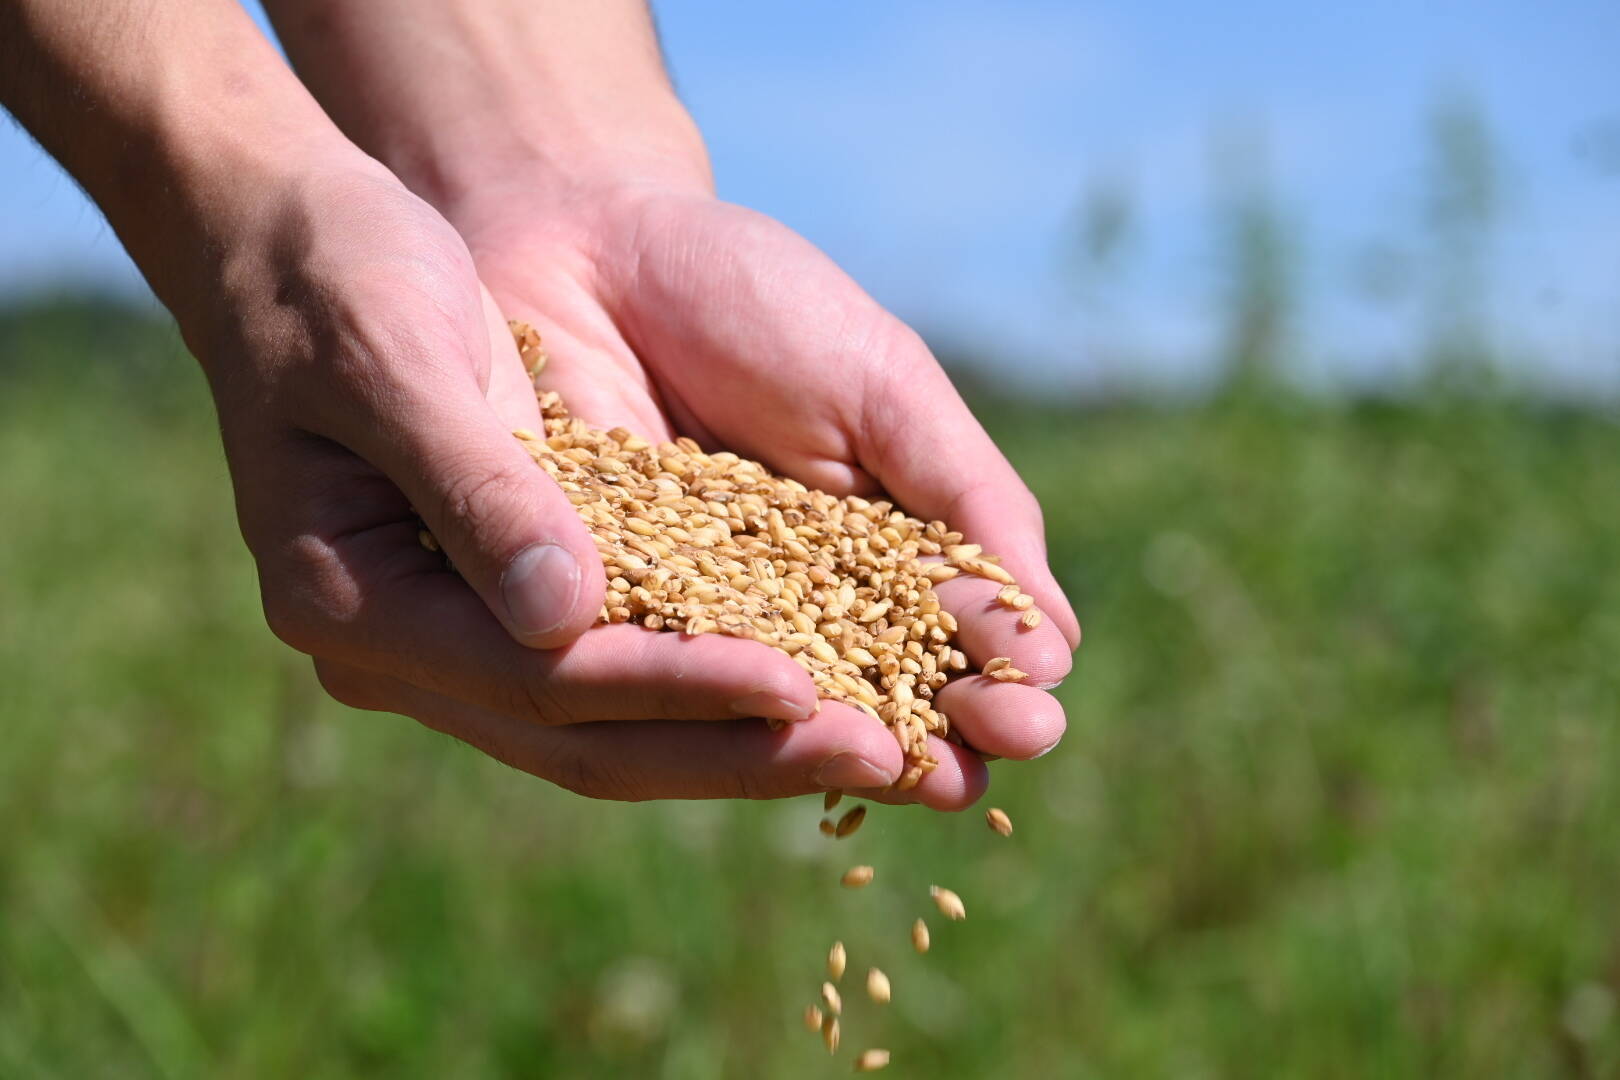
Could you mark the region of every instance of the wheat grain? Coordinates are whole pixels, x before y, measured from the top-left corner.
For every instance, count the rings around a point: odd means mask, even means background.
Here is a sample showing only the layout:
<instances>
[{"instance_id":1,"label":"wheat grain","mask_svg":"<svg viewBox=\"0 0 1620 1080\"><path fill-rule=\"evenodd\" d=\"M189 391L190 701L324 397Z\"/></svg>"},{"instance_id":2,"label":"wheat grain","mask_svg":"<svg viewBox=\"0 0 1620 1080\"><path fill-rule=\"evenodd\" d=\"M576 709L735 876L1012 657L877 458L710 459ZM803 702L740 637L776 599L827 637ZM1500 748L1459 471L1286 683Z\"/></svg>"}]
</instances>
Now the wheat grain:
<instances>
[{"instance_id":1,"label":"wheat grain","mask_svg":"<svg viewBox=\"0 0 1620 1080\"><path fill-rule=\"evenodd\" d=\"M937 886L931 886L930 892L940 913L952 921L960 921L965 919L965 907L959 896L951 890Z\"/></svg>"},{"instance_id":2,"label":"wheat grain","mask_svg":"<svg viewBox=\"0 0 1620 1080\"><path fill-rule=\"evenodd\" d=\"M887 1049L874 1048L863 1051L857 1058L854 1065L855 1072L868 1072L875 1071L885 1068L890 1063L891 1055Z\"/></svg>"},{"instance_id":3,"label":"wheat grain","mask_svg":"<svg viewBox=\"0 0 1620 1080\"><path fill-rule=\"evenodd\" d=\"M998 808L990 808L986 814L986 821L991 830L1005 837L1010 837L1013 831L1013 827L1009 817L1004 811Z\"/></svg>"},{"instance_id":4,"label":"wheat grain","mask_svg":"<svg viewBox=\"0 0 1620 1080\"><path fill-rule=\"evenodd\" d=\"M868 865L858 865L845 872L841 879L841 884L846 888L855 889L864 887L872 881L875 873L874 868Z\"/></svg>"}]
</instances>

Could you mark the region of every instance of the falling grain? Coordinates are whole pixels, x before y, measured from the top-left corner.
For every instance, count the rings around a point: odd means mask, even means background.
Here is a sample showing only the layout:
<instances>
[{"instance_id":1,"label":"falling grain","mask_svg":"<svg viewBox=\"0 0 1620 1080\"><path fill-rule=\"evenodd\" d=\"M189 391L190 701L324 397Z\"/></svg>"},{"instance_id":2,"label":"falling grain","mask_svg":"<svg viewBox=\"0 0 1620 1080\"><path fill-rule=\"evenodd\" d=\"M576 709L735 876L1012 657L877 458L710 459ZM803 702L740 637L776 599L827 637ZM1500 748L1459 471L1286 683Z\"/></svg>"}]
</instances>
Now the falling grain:
<instances>
[{"instance_id":1,"label":"falling grain","mask_svg":"<svg viewBox=\"0 0 1620 1080\"><path fill-rule=\"evenodd\" d=\"M868 1072L875 1071L885 1068L890 1062L890 1052L885 1049L874 1048L863 1051L857 1058L854 1067L856 1072Z\"/></svg>"},{"instance_id":2,"label":"falling grain","mask_svg":"<svg viewBox=\"0 0 1620 1080\"><path fill-rule=\"evenodd\" d=\"M990 829L1004 837L1010 837L1013 831L1013 827L1009 817L1004 811L998 808L990 808L986 814L986 820Z\"/></svg>"},{"instance_id":3,"label":"falling grain","mask_svg":"<svg viewBox=\"0 0 1620 1080\"><path fill-rule=\"evenodd\" d=\"M874 867L867 865L858 865L845 872L841 879L841 883L845 888L854 889L863 888L873 880L875 874Z\"/></svg>"},{"instance_id":4,"label":"falling grain","mask_svg":"<svg viewBox=\"0 0 1620 1080\"><path fill-rule=\"evenodd\" d=\"M856 832L861 826L867 814L867 808L865 804L857 804L848 810L838 822L835 829L835 835L839 838L844 838Z\"/></svg>"},{"instance_id":5,"label":"falling grain","mask_svg":"<svg viewBox=\"0 0 1620 1080\"><path fill-rule=\"evenodd\" d=\"M952 921L960 921L965 919L965 907L959 896L952 890L932 885L930 892L940 913Z\"/></svg>"}]
</instances>

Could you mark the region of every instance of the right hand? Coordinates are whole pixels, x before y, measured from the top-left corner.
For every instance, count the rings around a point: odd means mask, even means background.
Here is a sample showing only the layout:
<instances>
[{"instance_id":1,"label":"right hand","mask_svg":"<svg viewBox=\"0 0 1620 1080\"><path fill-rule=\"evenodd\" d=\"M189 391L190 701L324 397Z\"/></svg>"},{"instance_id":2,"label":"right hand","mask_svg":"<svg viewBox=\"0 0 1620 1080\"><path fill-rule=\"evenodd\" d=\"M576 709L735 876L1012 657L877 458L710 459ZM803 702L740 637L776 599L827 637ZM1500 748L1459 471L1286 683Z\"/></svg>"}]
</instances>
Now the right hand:
<instances>
[{"instance_id":1,"label":"right hand","mask_svg":"<svg viewBox=\"0 0 1620 1080\"><path fill-rule=\"evenodd\" d=\"M817 706L812 682L787 655L755 642L710 635L688 638L627 625L591 627L603 600L604 576L592 539L563 494L510 434L514 427L541 427L533 392L500 314L479 284L465 245L447 222L374 163L362 158L344 166L299 169L287 183L250 192L251 213L229 230L218 257L175 307L188 343L206 369L217 405L243 533L257 562L267 621L280 639L311 656L327 692L350 706L411 714L513 765L586 795L610 798L773 796L837 787L877 788L898 776L902 757L892 737L879 726L804 722L773 732L755 718L803 719ZM460 573L418 544L418 513Z\"/></svg>"}]
</instances>

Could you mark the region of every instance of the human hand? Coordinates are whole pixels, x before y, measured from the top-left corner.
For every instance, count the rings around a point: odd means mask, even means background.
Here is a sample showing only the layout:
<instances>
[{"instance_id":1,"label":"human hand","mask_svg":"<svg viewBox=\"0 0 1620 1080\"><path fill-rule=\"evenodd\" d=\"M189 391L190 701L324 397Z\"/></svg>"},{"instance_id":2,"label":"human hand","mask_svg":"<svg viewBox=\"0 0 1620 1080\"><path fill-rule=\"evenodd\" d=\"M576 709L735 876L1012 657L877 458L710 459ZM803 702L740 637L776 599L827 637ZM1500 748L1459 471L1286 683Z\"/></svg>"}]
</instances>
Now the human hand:
<instances>
[{"instance_id":1,"label":"human hand","mask_svg":"<svg viewBox=\"0 0 1620 1080\"><path fill-rule=\"evenodd\" d=\"M421 715L415 694L482 710L523 734L523 767L589 794L646 793L619 782L624 744L646 751L631 729L592 721L808 715L815 697L798 665L773 651L741 670L715 661L716 640L690 642L620 626L576 637L600 609L604 585L599 556L573 508L509 433L514 426L538 426L537 404L504 325L480 287L466 248L449 224L338 132L238 5L111 3L87 7L29 0L0 9L0 98L93 195L204 366L215 396L244 535L258 563L267 616L278 635L316 657L323 682L341 699ZM799 783L873 780L873 770L828 760L887 738L871 731L848 740L822 727L789 739ZM660 794L712 794L736 766L723 755L701 760L678 754L660 773ZM461 714L426 717L438 726L512 761L512 737ZM459 577L417 543L419 511L461 570ZM183 49L152 50L151 41L185 42Z\"/></svg>"},{"instance_id":2,"label":"human hand","mask_svg":"<svg viewBox=\"0 0 1620 1080\"><path fill-rule=\"evenodd\" d=\"M1050 750L1063 733L1062 708L1046 690L1066 676L1079 627L1046 565L1039 506L959 398L919 338L878 306L808 243L769 219L718 201L697 186L637 186L554 200L540 187L451 209L500 308L540 328L550 359L541 381L561 394L574 413L601 427L623 426L655 440L682 434L762 460L779 472L832 492L889 492L911 513L944 519L993 551L1036 598L1046 618L1032 630L995 601L996 585L964 576L939 587L942 602L959 618L964 649L976 665L1004 655L1032 676L1028 686L968 677L945 688L938 702L976 751L1024 759ZM637 732L663 761L679 751L734 760L740 784L714 793L792 794L817 787L794 761L793 740L816 730L858 738L876 728L868 716L826 701L815 720L782 733L756 732L739 744L738 730L661 725ZM976 800L988 780L979 755L935 738L930 748L942 764L910 795L864 793L955 809ZM728 668L746 669L771 651L750 641L720 640L712 647ZM627 795L661 794L667 778L623 764ZM460 715L455 703L417 700L417 708ZM887 747L868 746L885 769L899 760Z\"/></svg>"},{"instance_id":3,"label":"human hand","mask_svg":"<svg viewBox=\"0 0 1620 1080\"><path fill-rule=\"evenodd\" d=\"M224 259L225 304L191 311L184 327L214 386L244 533L259 565L267 616L279 637L312 656L326 689L349 705L406 713L560 785L602 798L774 793L785 787L888 782L898 771L898 752L883 731L799 728L779 740L750 717L804 718L816 705L809 679L787 656L759 645L738 664L727 640L650 633L633 626L597 627L574 639L601 608L604 582L598 554L573 508L509 432L540 425L534 394L504 323L480 290L465 248L441 218L380 170L305 172L265 222L241 234L242 250ZM534 545L550 543L582 570L576 585L510 604L515 572ZM451 556L459 575L418 543L418 512Z\"/></svg>"},{"instance_id":4,"label":"human hand","mask_svg":"<svg viewBox=\"0 0 1620 1080\"><path fill-rule=\"evenodd\" d=\"M539 327L552 360L544 378L583 419L660 438L679 432L759 458L781 472L834 492L886 489L911 513L945 519L1000 556L1046 612L1043 625L1025 631L983 583L958 579L939 591L962 625L962 646L975 663L1008 654L1043 687L1066 675L1079 628L1045 564L1039 509L915 335L888 315L806 242L766 218L715 200L702 140L664 77L655 33L642 0L609 0L589 6L414 0L384 19L364 6L271 0L266 4L299 71L350 136L393 167L457 226L503 311ZM816 719L772 733L758 723L579 726L568 737L612 743L613 773L592 777L594 792L633 798L679 795L788 795L825 786L872 788L899 774L899 747L871 718L827 702ZM978 751L1010 757L1032 757L1055 744L1064 727L1058 702L1038 688L970 677L942 691L940 704ZM444 727L479 728L504 759L543 774L560 751L570 760L596 759L516 714L359 677L341 688L348 700L409 712ZM810 680L781 654L758 643L606 627L586 632L577 647L613 633L629 647L711 653L719 673L779 672L797 703ZM935 741L941 764L913 793L885 797L951 808L967 805L984 789L987 774L978 755ZM816 770L834 746L855 754L844 777Z\"/></svg>"}]
</instances>

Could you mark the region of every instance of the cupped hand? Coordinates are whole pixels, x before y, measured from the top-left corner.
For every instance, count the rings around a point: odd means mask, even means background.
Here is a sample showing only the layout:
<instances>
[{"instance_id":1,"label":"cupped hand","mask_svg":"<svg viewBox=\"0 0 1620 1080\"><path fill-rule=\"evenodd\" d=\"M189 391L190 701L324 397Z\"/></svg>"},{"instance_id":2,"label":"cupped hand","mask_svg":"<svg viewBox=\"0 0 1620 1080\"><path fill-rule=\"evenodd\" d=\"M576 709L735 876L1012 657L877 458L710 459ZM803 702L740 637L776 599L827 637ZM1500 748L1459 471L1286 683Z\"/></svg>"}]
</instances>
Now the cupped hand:
<instances>
[{"instance_id":1,"label":"cupped hand","mask_svg":"<svg viewBox=\"0 0 1620 1080\"><path fill-rule=\"evenodd\" d=\"M1032 677L1022 686L973 677L951 683L938 701L977 753L932 738L939 767L908 795L877 790L897 773L901 757L889 736L866 715L827 701L816 717L774 733L758 723L696 725L674 722L561 729L532 725L519 709L471 705L453 696L357 675L345 689L351 702L410 712L449 729L477 729L480 744L516 766L543 773L559 757L573 764L569 786L620 797L791 795L829 786L859 789L873 797L953 809L972 804L988 784L982 754L1029 759L1052 749L1064 731L1063 709L1047 691L1067 674L1080 629L1047 565L1038 503L971 414L918 336L877 305L813 246L775 222L697 191L653 187L530 198L505 191L476 208L451 212L502 312L538 327L550 359L541 383L560 392L574 413L601 427L623 426L657 440L681 434L761 460L777 471L832 492L888 493L913 515L944 520L993 552L1035 598L1044 619L1033 629L996 601L994 583L964 576L940 586L939 594L961 625L961 643L974 665L1005 655ZM766 646L730 638L686 639L621 626L588 631L576 649L595 638L711 661L693 671L779 670L796 703L811 691L808 676ZM812 766L831 746L850 754L821 774Z\"/></svg>"},{"instance_id":2,"label":"cupped hand","mask_svg":"<svg viewBox=\"0 0 1620 1080\"><path fill-rule=\"evenodd\" d=\"M773 737L755 717L804 718L816 707L813 689L803 671L785 655L754 643L653 633L629 626L591 628L605 592L600 557L572 506L510 433L515 426L538 427L538 406L503 319L480 286L466 247L446 221L378 168L306 169L289 188L256 193L254 205L272 208L236 225L194 304L178 305L183 331L206 369L215 396L243 532L257 561L267 618L278 637L311 656L328 692L350 705L406 713L564 787L601 797L744 795L886 783L899 773L899 751L884 731L822 724ZM420 545L420 515L460 573Z\"/></svg>"}]
</instances>

